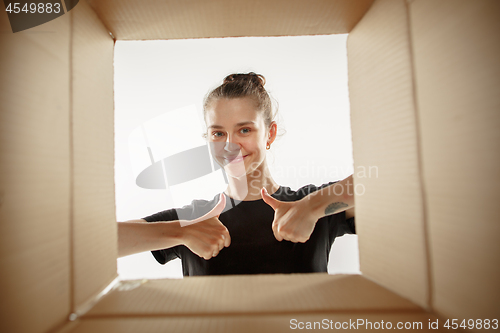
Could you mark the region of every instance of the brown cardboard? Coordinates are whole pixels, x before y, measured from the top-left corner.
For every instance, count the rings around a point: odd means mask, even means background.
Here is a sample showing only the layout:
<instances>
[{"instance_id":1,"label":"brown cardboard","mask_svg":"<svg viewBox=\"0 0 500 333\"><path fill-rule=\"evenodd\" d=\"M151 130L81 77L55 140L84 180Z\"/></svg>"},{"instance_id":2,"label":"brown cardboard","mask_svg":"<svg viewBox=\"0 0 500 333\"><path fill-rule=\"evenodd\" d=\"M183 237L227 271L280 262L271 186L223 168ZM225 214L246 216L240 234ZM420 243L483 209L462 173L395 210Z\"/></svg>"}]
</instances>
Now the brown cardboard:
<instances>
[{"instance_id":1,"label":"brown cardboard","mask_svg":"<svg viewBox=\"0 0 500 333\"><path fill-rule=\"evenodd\" d=\"M500 3L496 1L431 1L419 0L411 3L412 36L414 43L415 64L423 169L423 178L425 183L433 282L433 310L445 316L459 319L498 318L500 311L500 269L499 265L500 245L498 238L500 234L500 96L499 92L500 84Z\"/></svg>"},{"instance_id":2,"label":"brown cardboard","mask_svg":"<svg viewBox=\"0 0 500 333\"><path fill-rule=\"evenodd\" d=\"M354 174L356 187L359 183L367 190L364 194L356 197L356 222L360 251L360 268L363 274L384 286L424 307L428 307L428 287L426 245L419 161L418 142L412 75L412 65L406 5L404 1L384 0L375 2L369 11L348 36L348 59L349 89L351 104L351 122L353 142L354 170L369 170L369 166L376 166L378 173L372 172L371 176Z\"/></svg>"},{"instance_id":3,"label":"brown cardboard","mask_svg":"<svg viewBox=\"0 0 500 333\"><path fill-rule=\"evenodd\" d=\"M0 332L42 332L52 329L65 321L70 310L70 201L71 189L70 169L69 92L69 67L70 21L68 17L63 17L26 31L13 34L2 5L2 12L0 16L0 200Z\"/></svg>"},{"instance_id":4,"label":"brown cardboard","mask_svg":"<svg viewBox=\"0 0 500 333\"><path fill-rule=\"evenodd\" d=\"M446 318L499 319L499 244L495 239L499 231L499 94L499 6L496 0L460 1L400 0L354 1L187 1L179 2L87 1L81 0L71 13L38 27L12 35L4 10L0 15L0 127L0 262L1 308L0 331L61 332L127 332L146 331L261 332L289 331L292 317L304 321L367 319L375 321L420 321L424 324L438 319L441 326ZM364 184L366 193L355 198L362 276L282 275L187 278L183 280L148 281L135 287L133 282L122 283L102 298L98 297L116 276L116 227L113 192L113 41L107 31L120 39L133 39L304 34L348 32L349 79L355 166L378 166L378 177L355 177L356 184Z\"/></svg>"},{"instance_id":5,"label":"brown cardboard","mask_svg":"<svg viewBox=\"0 0 500 333\"><path fill-rule=\"evenodd\" d=\"M366 312L320 313L311 314L295 313L272 315L232 315L228 316L162 317L131 317L90 319L82 321L74 330L68 331L76 333L89 332L97 333L118 332L129 333L142 331L153 332L174 332L187 333L191 332L224 333L241 332L245 333L266 332L310 331L306 327L308 321L313 328L314 322L318 322L315 331L339 331L350 330L379 332L388 330L388 321L395 331L399 322L401 327L408 325L415 329L404 329L400 331L441 332L450 332L439 324L440 329L430 330L428 328L430 322L434 323L438 319L431 315L422 311L413 312L396 312L388 313ZM358 320L363 320L358 327L350 326ZM319 329L325 319L328 324ZM341 326L345 327L335 329L336 324ZM298 328L301 321L303 329ZM292 326L291 322L292 319L296 320ZM421 324L422 329L417 328Z\"/></svg>"},{"instance_id":6,"label":"brown cardboard","mask_svg":"<svg viewBox=\"0 0 500 333\"><path fill-rule=\"evenodd\" d=\"M314 274L281 274L257 275L193 277L177 280L126 281L107 295L93 308L83 318L98 317L161 315L177 316L196 315L249 314L300 313L351 311L367 311L371 310L384 311L419 311L420 307L359 275L330 275L323 273Z\"/></svg>"},{"instance_id":7,"label":"brown cardboard","mask_svg":"<svg viewBox=\"0 0 500 333\"><path fill-rule=\"evenodd\" d=\"M90 4L105 25L118 40L159 39L171 39L217 37L309 35L344 33L348 33L355 25L370 6L373 0L313 0L309 1L291 0L273 0L234 1L218 0L209 1L199 0L192 1L160 0L139 1L129 0L114 1L104 0L88 0Z\"/></svg>"},{"instance_id":8,"label":"brown cardboard","mask_svg":"<svg viewBox=\"0 0 500 333\"><path fill-rule=\"evenodd\" d=\"M73 16L71 61L72 69L72 120L71 124L73 149L72 153L73 161L72 165L74 181L73 194L73 234L74 296L73 307L77 308L94 297L116 277L117 235L114 196L114 129L113 96L113 55L114 41L86 2L82 1L69 14Z\"/></svg>"}]
</instances>

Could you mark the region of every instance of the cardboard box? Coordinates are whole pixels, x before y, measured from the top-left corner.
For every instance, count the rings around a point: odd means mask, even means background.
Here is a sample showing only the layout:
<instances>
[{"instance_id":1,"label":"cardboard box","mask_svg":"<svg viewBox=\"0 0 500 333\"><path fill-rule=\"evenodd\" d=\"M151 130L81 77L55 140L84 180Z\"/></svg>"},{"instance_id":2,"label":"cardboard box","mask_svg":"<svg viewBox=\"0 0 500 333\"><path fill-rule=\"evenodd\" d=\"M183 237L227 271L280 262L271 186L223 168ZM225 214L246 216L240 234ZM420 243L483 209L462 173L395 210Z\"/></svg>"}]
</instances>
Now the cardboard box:
<instances>
[{"instance_id":1,"label":"cardboard box","mask_svg":"<svg viewBox=\"0 0 500 333\"><path fill-rule=\"evenodd\" d=\"M500 125L500 2L493 0L365 0L180 1L82 0L68 13L52 21L22 32L12 33L5 11L0 14L1 111L0 116L0 248L1 332L193 332L270 332L294 329L353 329L353 320L361 330L389 329L380 323L422 323L422 327L409 325L406 329L429 330L438 319L440 328L450 318L449 325L473 318L475 331L500 320L500 241ZM361 276L314 274L202 277L171 280L116 282L117 237L114 200L113 85L113 40L333 34L348 33L349 88L355 166L378 165L378 178L355 178L355 183L363 183L367 192L356 198L356 222L359 237Z\"/></svg>"}]
</instances>

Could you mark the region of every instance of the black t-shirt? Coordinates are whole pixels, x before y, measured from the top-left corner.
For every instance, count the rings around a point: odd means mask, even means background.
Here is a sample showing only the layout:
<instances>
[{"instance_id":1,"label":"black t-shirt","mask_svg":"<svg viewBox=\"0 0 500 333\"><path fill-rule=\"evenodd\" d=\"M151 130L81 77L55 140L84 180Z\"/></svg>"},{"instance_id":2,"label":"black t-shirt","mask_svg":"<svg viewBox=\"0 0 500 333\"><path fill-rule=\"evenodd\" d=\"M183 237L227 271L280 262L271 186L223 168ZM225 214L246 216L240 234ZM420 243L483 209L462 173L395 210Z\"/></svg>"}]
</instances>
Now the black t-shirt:
<instances>
[{"instance_id":1,"label":"black t-shirt","mask_svg":"<svg viewBox=\"0 0 500 333\"><path fill-rule=\"evenodd\" d=\"M206 260L193 253L190 249L183 245L151 252L161 265L175 258L181 258L184 276L242 274L285 273L327 272L327 266L330 249L336 237L355 233L354 218L346 220L345 212L326 216L318 220L309 240L304 243L295 243L284 240L280 242L275 238L272 229L272 224L274 217L274 210L261 199L253 201L236 201L226 195L226 206L218 219L227 227L231 238L231 245L222 249L216 257ZM144 218L147 222L178 220L180 215L183 219L194 219L204 215L212 209L218 201L220 195L216 195L211 201L201 200L194 200L191 204L178 209L169 209ZM272 196L281 201L296 201L317 190L332 184L333 182L317 187L310 184L294 191L287 187L280 187Z\"/></svg>"}]
</instances>

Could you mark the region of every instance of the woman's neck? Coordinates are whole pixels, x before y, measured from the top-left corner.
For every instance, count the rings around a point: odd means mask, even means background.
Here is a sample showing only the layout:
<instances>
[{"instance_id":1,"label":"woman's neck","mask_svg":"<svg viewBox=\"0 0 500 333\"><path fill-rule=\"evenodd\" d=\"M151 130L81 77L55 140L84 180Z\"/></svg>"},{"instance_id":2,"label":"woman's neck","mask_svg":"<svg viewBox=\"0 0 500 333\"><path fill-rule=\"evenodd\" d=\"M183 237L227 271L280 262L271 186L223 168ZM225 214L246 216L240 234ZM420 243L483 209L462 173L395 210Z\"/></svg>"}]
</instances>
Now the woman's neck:
<instances>
[{"instance_id":1,"label":"woman's neck","mask_svg":"<svg viewBox=\"0 0 500 333\"><path fill-rule=\"evenodd\" d=\"M270 195L279 189L279 185L275 182L266 165L261 169L259 168L252 173L238 178L228 177L229 184L225 192L229 196L235 199L243 201L250 201L262 199L260 191L264 186Z\"/></svg>"}]
</instances>

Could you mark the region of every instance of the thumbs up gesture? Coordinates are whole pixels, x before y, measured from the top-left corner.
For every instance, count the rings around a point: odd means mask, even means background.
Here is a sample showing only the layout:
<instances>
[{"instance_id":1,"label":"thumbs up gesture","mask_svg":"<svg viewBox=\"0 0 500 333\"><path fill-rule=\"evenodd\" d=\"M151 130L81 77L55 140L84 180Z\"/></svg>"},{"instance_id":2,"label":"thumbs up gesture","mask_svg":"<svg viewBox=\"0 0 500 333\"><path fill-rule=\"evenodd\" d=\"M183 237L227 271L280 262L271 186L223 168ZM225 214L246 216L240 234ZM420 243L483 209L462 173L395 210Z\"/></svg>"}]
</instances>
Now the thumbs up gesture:
<instances>
[{"instance_id":1,"label":"thumbs up gesture","mask_svg":"<svg viewBox=\"0 0 500 333\"><path fill-rule=\"evenodd\" d=\"M208 213L201 217L191 221L179 221L182 227L182 236L181 234L182 243L186 246L194 253L207 260L218 255L218 254L224 247L228 247L231 241L229 233L226 227L218 219L225 206L225 196L221 193L219 201L215 207Z\"/></svg>"},{"instance_id":2,"label":"thumbs up gesture","mask_svg":"<svg viewBox=\"0 0 500 333\"><path fill-rule=\"evenodd\" d=\"M297 201L289 202L280 201L270 196L264 187L261 191L262 198L265 202L274 209L275 213L272 228L275 237L278 241L287 240L295 243L299 242L304 243L309 239L315 227L315 225L319 217L314 216L309 206L307 199L302 199Z\"/></svg>"}]
</instances>

